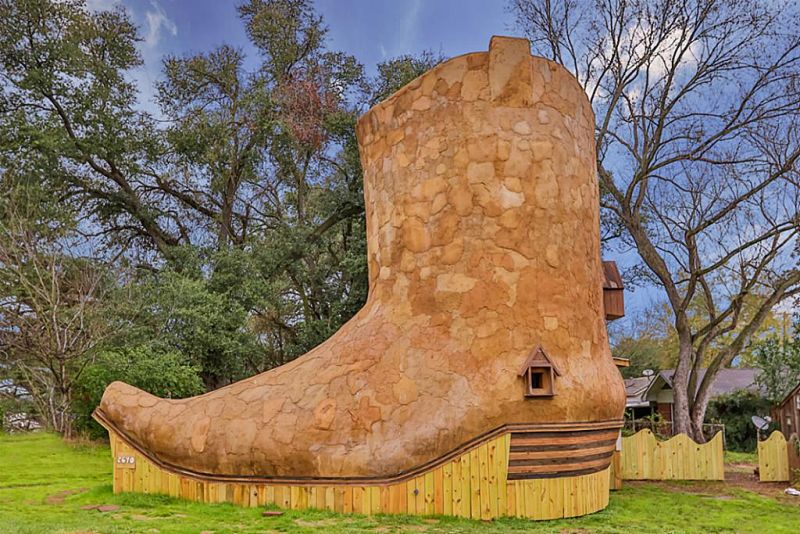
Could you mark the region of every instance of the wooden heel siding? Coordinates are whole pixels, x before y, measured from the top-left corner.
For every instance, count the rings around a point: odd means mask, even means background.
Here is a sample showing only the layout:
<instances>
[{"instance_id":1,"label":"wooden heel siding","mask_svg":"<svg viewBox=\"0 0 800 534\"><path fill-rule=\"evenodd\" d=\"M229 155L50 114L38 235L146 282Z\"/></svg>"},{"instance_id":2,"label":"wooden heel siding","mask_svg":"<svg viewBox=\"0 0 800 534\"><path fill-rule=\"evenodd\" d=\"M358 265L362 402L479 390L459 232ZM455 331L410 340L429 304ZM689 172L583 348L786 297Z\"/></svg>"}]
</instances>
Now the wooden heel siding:
<instances>
[{"instance_id":1,"label":"wooden heel siding","mask_svg":"<svg viewBox=\"0 0 800 534\"><path fill-rule=\"evenodd\" d=\"M619 433L617 429L607 430L585 430L569 432L511 432L508 480L518 480L544 478L557 478L591 474L609 467Z\"/></svg>"},{"instance_id":2,"label":"wooden heel siding","mask_svg":"<svg viewBox=\"0 0 800 534\"><path fill-rule=\"evenodd\" d=\"M131 443L113 429L109 429L114 465L113 491L163 494L200 502L215 503L225 502L243 506L260 506L272 504L289 509L324 509L344 513L374 514L378 513L432 515L449 515L478 519L489 519L506 516L543 520L584 515L601 510L608 505L611 452L604 456L610 436L616 437L618 429L594 429L582 431L540 431L528 428L524 431L502 431L421 472L383 479L314 480L290 481L264 477L229 477L187 473L168 468Z\"/></svg>"}]
</instances>

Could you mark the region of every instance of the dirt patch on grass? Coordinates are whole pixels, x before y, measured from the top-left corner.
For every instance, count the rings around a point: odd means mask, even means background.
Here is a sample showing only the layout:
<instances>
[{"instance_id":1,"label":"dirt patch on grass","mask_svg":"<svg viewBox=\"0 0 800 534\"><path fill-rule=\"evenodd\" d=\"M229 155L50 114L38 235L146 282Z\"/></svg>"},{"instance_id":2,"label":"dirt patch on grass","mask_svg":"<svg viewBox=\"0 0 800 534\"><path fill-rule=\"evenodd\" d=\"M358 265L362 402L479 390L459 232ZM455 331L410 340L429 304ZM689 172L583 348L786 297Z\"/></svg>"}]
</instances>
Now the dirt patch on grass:
<instances>
[{"instance_id":1,"label":"dirt patch on grass","mask_svg":"<svg viewBox=\"0 0 800 534\"><path fill-rule=\"evenodd\" d=\"M77 488L79 489L64 490L48 496L44 500L45 504L52 505L60 505L64 504L66 497L88 491L88 488Z\"/></svg>"},{"instance_id":2,"label":"dirt patch on grass","mask_svg":"<svg viewBox=\"0 0 800 534\"><path fill-rule=\"evenodd\" d=\"M746 490L771 498L781 503L796 506L800 506L800 497L793 497L785 494L784 490L791 485L787 482L760 482L757 473L758 463L753 463L736 462L726 464L725 483L729 486Z\"/></svg>"},{"instance_id":3,"label":"dirt patch on grass","mask_svg":"<svg viewBox=\"0 0 800 534\"><path fill-rule=\"evenodd\" d=\"M785 494L784 490L791 485L787 482L759 482L758 477L751 473L743 473L736 471L726 472L726 484L772 498L781 503L800 507L800 497L793 497Z\"/></svg>"},{"instance_id":4,"label":"dirt patch on grass","mask_svg":"<svg viewBox=\"0 0 800 534\"><path fill-rule=\"evenodd\" d=\"M105 512L116 511L120 509L120 507L116 505L109 505L92 504L86 505L80 507L81 510L96 510L100 512Z\"/></svg>"},{"instance_id":5,"label":"dirt patch on grass","mask_svg":"<svg viewBox=\"0 0 800 534\"><path fill-rule=\"evenodd\" d=\"M731 472L748 473L752 475L757 468L757 465L749 463L731 463L725 465L726 473Z\"/></svg>"}]
</instances>

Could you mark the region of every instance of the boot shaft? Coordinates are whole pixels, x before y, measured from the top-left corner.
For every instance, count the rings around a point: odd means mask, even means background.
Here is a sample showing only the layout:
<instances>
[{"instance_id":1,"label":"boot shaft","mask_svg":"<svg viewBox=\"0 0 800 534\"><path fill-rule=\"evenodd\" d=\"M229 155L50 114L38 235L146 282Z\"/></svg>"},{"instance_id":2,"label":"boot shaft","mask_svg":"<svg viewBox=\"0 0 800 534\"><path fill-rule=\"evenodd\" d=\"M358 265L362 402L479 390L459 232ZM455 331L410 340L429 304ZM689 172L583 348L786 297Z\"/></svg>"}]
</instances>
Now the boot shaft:
<instances>
[{"instance_id":1,"label":"boot shaft","mask_svg":"<svg viewBox=\"0 0 800 534\"><path fill-rule=\"evenodd\" d=\"M525 326L541 332L569 329L571 336L596 343L605 337L599 245L599 209L594 138L594 117L588 99L575 79L562 67L543 59L530 56L528 40L494 37L489 52L474 53L455 58L426 73L363 116L358 125L365 184L370 286L370 297L413 316L428 315L433 321L459 319L479 324L511 314L515 316L514 327Z\"/></svg>"}]
</instances>

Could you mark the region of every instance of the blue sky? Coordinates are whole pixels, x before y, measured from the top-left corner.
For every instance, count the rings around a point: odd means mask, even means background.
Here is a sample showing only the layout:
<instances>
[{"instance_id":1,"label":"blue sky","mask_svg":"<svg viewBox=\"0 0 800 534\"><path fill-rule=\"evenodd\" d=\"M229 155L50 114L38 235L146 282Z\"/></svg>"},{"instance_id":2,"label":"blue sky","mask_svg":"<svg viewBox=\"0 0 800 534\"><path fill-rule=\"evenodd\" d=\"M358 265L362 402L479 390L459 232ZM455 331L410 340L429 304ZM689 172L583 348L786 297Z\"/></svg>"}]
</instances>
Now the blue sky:
<instances>
[{"instance_id":1,"label":"blue sky","mask_svg":"<svg viewBox=\"0 0 800 534\"><path fill-rule=\"evenodd\" d=\"M493 34L511 34L511 16L506 12L503 0L317 0L316 5L329 29L328 38L329 48L353 54L372 74L378 62L396 56L428 50L448 56L486 49ZM86 0L91 9L108 9L120 4L124 5L137 25L144 40L139 47L146 65L136 75L141 87L145 106L152 97L152 83L159 75L161 57L165 54L182 54L208 50L223 43L251 50L235 8L239 1L233 0Z\"/></svg>"},{"instance_id":2,"label":"blue sky","mask_svg":"<svg viewBox=\"0 0 800 534\"><path fill-rule=\"evenodd\" d=\"M371 66L381 59L428 49L441 50L447 56L486 48L490 35L509 33L511 18L505 11L505 1L496 0L317 0L316 5L329 27L329 40L331 48L344 50L356 56L366 65ZM223 43L246 46L246 37L235 10L236 1L216 0L95 0L88 0L91 7L104 7L122 3L129 9L145 37L155 48L172 52L201 50Z\"/></svg>"},{"instance_id":3,"label":"blue sky","mask_svg":"<svg viewBox=\"0 0 800 534\"><path fill-rule=\"evenodd\" d=\"M512 27L513 18L506 10L504 0L316 0L317 11L323 15L328 30L329 49L343 51L353 55L365 66L370 74L374 73L376 64L388 58L430 50L445 56L454 56L473 51L486 50L492 35L514 35L520 33ZM145 65L134 74L140 88L143 107L156 111L153 102L153 85L160 75L161 59L165 54L181 55L209 50L223 43L243 48L255 62L255 57L235 8L239 0L86 0L90 9L107 9L123 4L138 27L143 40L139 47ZM659 293L654 287L626 292L627 317L619 322L623 328L638 311L658 300ZM623 266L636 260L633 253L614 258Z\"/></svg>"}]
</instances>

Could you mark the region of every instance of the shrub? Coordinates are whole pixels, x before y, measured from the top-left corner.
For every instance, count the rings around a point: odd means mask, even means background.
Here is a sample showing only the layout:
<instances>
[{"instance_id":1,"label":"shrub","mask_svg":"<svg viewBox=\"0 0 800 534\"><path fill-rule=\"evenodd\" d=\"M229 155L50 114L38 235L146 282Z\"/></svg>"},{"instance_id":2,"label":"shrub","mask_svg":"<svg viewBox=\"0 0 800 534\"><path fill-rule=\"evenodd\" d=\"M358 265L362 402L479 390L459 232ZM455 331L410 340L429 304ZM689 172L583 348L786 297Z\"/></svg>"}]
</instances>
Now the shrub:
<instances>
[{"instance_id":1,"label":"shrub","mask_svg":"<svg viewBox=\"0 0 800 534\"><path fill-rule=\"evenodd\" d=\"M185 357L175 351L164 351L146 346L127 349L110 350L100 354L94 363L85 370L79 381L73 403L77 428L86 432L93 438L104 436L104 429L91 419L91 413L98 404L107 385L116 380L120 380L158 396L168 398L182 398L205 392L197 367L187 362Z\"/></svg>"},{"instance_id":2,"label":"shrub","mask_svg":"<svg viewBox=\"0 0 800 534\"><path fill-rule=\"evenodd\" d=\"M766 416L770 413L770 403L758 394L747 390L740 390L728 394L715 397L709 404L706 416L707 421L715 423L721 423L725 425L726 446L728 450L744 452L751 452L756 450L757 432L750 418L754 415Z\"/></svg>"}]
</instances>

